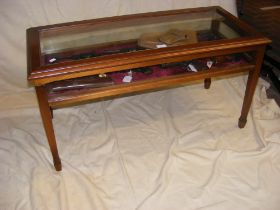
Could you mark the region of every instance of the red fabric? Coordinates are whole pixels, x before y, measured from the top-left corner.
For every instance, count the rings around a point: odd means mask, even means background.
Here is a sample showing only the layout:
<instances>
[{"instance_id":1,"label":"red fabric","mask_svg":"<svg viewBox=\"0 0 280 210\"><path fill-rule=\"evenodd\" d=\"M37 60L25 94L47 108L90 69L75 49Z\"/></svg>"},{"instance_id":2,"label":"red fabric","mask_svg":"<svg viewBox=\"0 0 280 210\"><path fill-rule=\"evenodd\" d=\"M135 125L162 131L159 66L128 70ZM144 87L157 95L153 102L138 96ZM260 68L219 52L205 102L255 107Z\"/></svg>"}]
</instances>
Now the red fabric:
<instances>
[{"instance_id":1,"label":"red fabric","mask_svg":"<svg viewBox=\"0 0 280 210\"><path fill-rule=\"evenodd\" d=\"M153 66L149 67L151 69L151 73L136 72L132 72L132 82L149 79L155 78L168 76L170 75L174 75L178 74L187 73L187 71L186 69L181 67L182 66L176 66L172 67L164 68L160 66ZM128 75L128 71L124 71L126 72L114 72L109 75L115 84L122 84L123 82L123 78Z\"/></svg>"}]
</instances>

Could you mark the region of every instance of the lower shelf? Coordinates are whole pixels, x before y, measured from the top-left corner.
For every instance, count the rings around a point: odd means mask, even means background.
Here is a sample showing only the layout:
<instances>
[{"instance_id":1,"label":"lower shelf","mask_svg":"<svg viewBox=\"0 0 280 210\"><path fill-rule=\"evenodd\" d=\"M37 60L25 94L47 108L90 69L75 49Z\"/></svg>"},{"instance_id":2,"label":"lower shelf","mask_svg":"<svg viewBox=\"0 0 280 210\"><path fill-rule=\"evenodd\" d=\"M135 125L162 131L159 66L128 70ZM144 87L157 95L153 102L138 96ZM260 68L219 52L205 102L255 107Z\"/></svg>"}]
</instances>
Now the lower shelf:
<instances>
[{"instance_id":1,"label":"lower shelf","mask_svg":"<svg viewBox=\"0 0 280 210\"><path fill-rule=\"evenodd\" d=\"M136 82L112 85L102 87L87 89L74 90L57 93L53 93L51 89L49 89L48 98L49 103L51 107L56 108L72 105L91 100L103 99L104 98L145 91L154 90L171 87L182 85L188 82L214 77L228 75L236 73L249 71L254 70L255 66L249 63L240 64L221 68L212 68L208 70L184 74L173 75L164 77L154 78L137 81Z\"/></svg>"}]
</instances>

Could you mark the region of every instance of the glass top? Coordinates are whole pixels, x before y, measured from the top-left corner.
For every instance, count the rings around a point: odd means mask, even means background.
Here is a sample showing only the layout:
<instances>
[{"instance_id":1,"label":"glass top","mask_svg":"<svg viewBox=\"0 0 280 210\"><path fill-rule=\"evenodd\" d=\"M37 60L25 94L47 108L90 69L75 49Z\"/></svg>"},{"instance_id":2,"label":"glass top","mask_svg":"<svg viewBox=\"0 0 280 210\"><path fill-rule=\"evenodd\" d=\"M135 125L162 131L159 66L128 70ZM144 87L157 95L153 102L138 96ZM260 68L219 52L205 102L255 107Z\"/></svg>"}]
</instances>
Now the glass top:
<instances>
[{"instance_id":1,"label":"glass top","mask_svg":"<svg viewBox=\"0 0 280 210\"><path fill-rule=\"evenodd\" d=\"M89 22L85 24L52 28L46 29L40 31L41 65L48 65L57 63L116 54L145 50L193 44L200 42L211 41L223 39L231 39L241 37L247 34L214 9L207 10L182 13L147 16L143 15L135 16L131 18L105 20Z\"/></svg>"}]
</instances>

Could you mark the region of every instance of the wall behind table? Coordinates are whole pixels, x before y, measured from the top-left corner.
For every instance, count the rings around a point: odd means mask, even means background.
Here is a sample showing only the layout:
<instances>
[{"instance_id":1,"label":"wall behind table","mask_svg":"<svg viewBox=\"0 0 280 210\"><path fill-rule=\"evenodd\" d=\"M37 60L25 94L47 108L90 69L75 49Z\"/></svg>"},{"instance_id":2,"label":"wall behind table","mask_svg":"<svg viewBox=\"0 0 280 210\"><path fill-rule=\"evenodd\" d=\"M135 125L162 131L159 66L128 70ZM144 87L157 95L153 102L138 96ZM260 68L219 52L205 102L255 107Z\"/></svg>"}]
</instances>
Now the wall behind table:
<instances>
[{"instance_id":1,"label":"wall behind table","mask_svg":"<svg viewBox=\"0 0 280 210\"><path fill-rule=\"evenodd\" d=\"M80 20L119 15L145 12L196 7L204 6L219 5L223 7L234 14L236 14L236 9L235 0L182 0L178 1L174 0L133 0L105 0L101 1L95 0L48 0L0 0L0 26L1 30L0 37L0 44L1 48L0 53L0 94L15 93L20 93L31 88L28 85L26 78L26 29L30 27Z\"/></svg>"}]
</instances>

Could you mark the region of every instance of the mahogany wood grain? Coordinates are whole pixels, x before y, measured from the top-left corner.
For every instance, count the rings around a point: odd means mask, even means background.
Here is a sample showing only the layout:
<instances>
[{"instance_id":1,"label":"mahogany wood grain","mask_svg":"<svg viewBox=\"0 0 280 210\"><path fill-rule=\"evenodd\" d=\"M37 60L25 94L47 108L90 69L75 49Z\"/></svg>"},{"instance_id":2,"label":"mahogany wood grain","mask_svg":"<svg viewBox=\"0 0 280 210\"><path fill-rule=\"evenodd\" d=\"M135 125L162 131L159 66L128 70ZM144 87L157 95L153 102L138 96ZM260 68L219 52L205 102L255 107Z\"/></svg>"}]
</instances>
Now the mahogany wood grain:
<instances>
[{"instance_id":1,"label":"mahogany wood grain","mask_svg":"<svg viewBox=\"0 0 280 210\"><path fill-rule=\"evenodd\" d=\"M60 158L58 153L56 141L53 127L52 118L52 114L51 109L49 105L48 100L44 86L38 86L40 87L35 87L36 89L37 96L40 110L41 116L43 123L45 131L48 141L53 158L53 162L56 170L59 171L61 171L62 167Z\"/></svg>"},{"instance_id":2,"label":"mahogany wood grain","mask_svg":"<svg viewBox=\"0 0 280 210\"><path fill-rule=\"evenodd\" d=\"M27 63L28 75L31 75L34 68L35 69L36 69L40 67L40 47L39 32L31 28L27 30L27 52Z\"/></svg>"},{"instance_id":3,"label":"mahogany wood grain","mask_svg":"<svg viewBox=\"0 0 280 210\"><path fill-rule=\"evenodd\" d=\"M261 46L256 53L255 60L255 66L254 71L250 71L248 77L246 89L241 112L241 116L240 116L238 124L239 128L244 128L244 125L245 127L247 121L247 117L252 101L255 90L257 84L264 55L265 47L266 46Z\"/></svg>"}]
</instances>

